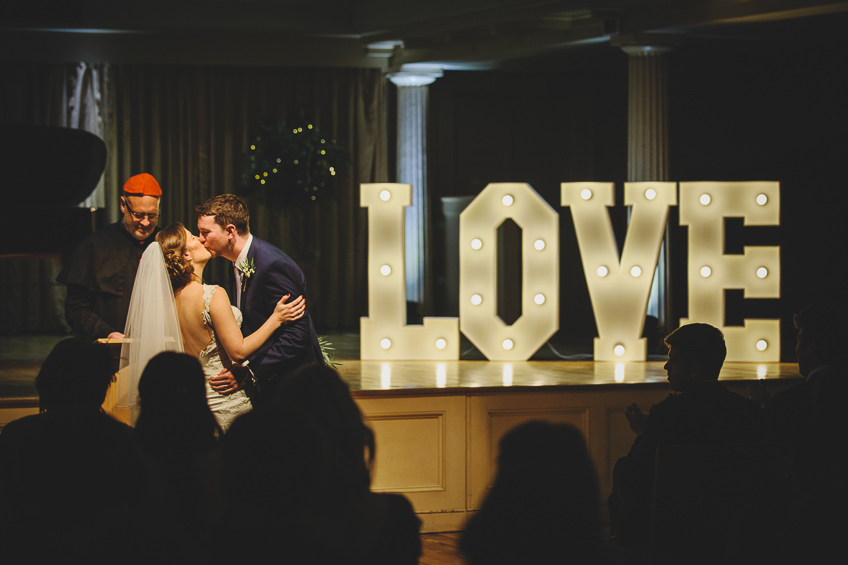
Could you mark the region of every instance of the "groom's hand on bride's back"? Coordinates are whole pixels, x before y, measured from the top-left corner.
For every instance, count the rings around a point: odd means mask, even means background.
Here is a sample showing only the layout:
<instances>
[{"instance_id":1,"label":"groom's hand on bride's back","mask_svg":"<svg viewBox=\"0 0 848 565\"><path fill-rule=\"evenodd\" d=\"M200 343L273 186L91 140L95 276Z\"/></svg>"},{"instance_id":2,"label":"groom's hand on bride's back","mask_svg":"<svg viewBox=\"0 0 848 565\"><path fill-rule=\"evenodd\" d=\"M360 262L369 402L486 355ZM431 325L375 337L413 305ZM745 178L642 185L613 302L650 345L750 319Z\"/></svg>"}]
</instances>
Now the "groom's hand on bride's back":
<instances>
[{"instance_id":1,"label":"groom's hand on bride's back","mask_svg":"<svg viewBox=\"0 0 848 565\"><path fill-rule=\"evenodd\" d=\"M216 376L210 377L209 382L212 389L221 394L230 394L240 389L242 385L241 384L230 370L225 368Z\"/></svg>"}]
</instances>

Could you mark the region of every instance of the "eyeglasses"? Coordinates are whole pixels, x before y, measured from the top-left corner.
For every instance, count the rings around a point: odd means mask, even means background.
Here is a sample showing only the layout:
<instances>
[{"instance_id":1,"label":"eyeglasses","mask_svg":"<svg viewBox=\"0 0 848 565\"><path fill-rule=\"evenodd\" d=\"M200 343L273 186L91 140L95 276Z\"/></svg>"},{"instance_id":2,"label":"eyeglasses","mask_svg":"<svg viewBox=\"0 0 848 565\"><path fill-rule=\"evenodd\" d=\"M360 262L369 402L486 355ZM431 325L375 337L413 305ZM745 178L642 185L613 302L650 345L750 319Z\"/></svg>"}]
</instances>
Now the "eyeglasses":
<instances>
[{"instance_id":1,"label":"eyeglasses","mask_svg":"<svg viewBox=\"0 0 848 565\"><path fill-rule=\"evenodd\" d=\"M138 213L134 211L130 205L127 197L122 197L123 202L131 214L136 220L141 221L147 218L149 222L153 223L157 221L160 212L152 213Z\"/></svg>"}]
</instances>

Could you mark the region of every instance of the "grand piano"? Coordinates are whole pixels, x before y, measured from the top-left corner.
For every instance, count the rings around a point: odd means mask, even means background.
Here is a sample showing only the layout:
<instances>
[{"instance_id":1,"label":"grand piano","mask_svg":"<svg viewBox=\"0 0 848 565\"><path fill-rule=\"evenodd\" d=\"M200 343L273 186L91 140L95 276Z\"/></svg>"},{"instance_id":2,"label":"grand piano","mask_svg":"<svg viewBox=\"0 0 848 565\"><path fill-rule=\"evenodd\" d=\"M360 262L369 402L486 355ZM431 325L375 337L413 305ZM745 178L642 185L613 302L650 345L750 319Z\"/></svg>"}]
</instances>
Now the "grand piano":
<instances>
[{"instance_id":1,"label":"grand piano","mask_svg":"<svg viewBox=\"0 0 848 565\"><path fill-rule=\"evenodd\" d=\"M34 126L3 123L0 127L0 184L6 231L0 239L0 333L6 334L59 332L66 329L63 313L64 288L54 281L62 262L85 237L103 225L106 219L105 209L79 206L94 190L104 172L106 160L106 145L100 137L85 131L62 127Z\"/></svg>"},{"instance_id":2,"label":"grand piano","mask_svg":"<svg viewBox=\"0 0 848 565\"><path fill-rule=\"evenodd\" d=\"M87 235L98 228L104 214L102 210L78 207L93 191L104 172L106 160L106 145L101 138L89 132L70 128L11 124L1 124L0 129L0 172L2 176L2 195L6 213L5 221L11 223L10 237L0 238L0 255L45 254L68 254Z\"/></svg>"}]
</instances>

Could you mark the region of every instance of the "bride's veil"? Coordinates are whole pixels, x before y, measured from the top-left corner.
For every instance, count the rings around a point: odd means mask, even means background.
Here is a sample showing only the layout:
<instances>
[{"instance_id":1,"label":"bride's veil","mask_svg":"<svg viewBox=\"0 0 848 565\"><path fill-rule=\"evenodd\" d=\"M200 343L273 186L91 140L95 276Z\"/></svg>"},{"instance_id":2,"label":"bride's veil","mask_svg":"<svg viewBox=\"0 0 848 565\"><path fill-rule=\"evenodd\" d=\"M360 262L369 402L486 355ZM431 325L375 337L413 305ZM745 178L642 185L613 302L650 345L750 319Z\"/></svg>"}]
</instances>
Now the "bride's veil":
<instances>
[{"instance_id":1,"label":"bride's veil","mask_svg":"<svg viewBox=\"0 0 848 565\"><path fill-rule=\"evenodd\" d=\"M117 406L130 408L131 421L134 425L139 412L138 383L141 375L149 360L161 351L172 351L183 352L183 348L174 295L165 265L163 253L159 244L154 242L148 246L143 254L135 280L124 333L125 339L121 349L120 367L118 381L119 398Z\"/></svg>"}]
</instances>

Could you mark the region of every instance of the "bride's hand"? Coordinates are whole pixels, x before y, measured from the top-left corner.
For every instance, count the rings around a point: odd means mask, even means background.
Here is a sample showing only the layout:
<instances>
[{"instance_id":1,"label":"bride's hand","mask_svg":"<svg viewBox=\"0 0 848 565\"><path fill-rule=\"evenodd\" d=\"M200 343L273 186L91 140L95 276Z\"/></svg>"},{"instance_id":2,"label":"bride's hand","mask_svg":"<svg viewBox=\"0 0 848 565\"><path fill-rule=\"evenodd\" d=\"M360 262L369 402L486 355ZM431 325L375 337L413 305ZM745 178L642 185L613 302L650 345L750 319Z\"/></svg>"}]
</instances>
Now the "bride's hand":
<instances>
[{"instance_id":1,"label":"bride's hand","mask_svg":"<svg viewBox=\"0 0 848 565\"><path fill-rule=\"evenodd\" d=\"M290 303L286 303L290 296L290 294L286 294L276 305L274 314L280 322L282 324L296 320L304 316L306 304L303 296L299 296Z\"/></svg>"}]
</instances>

